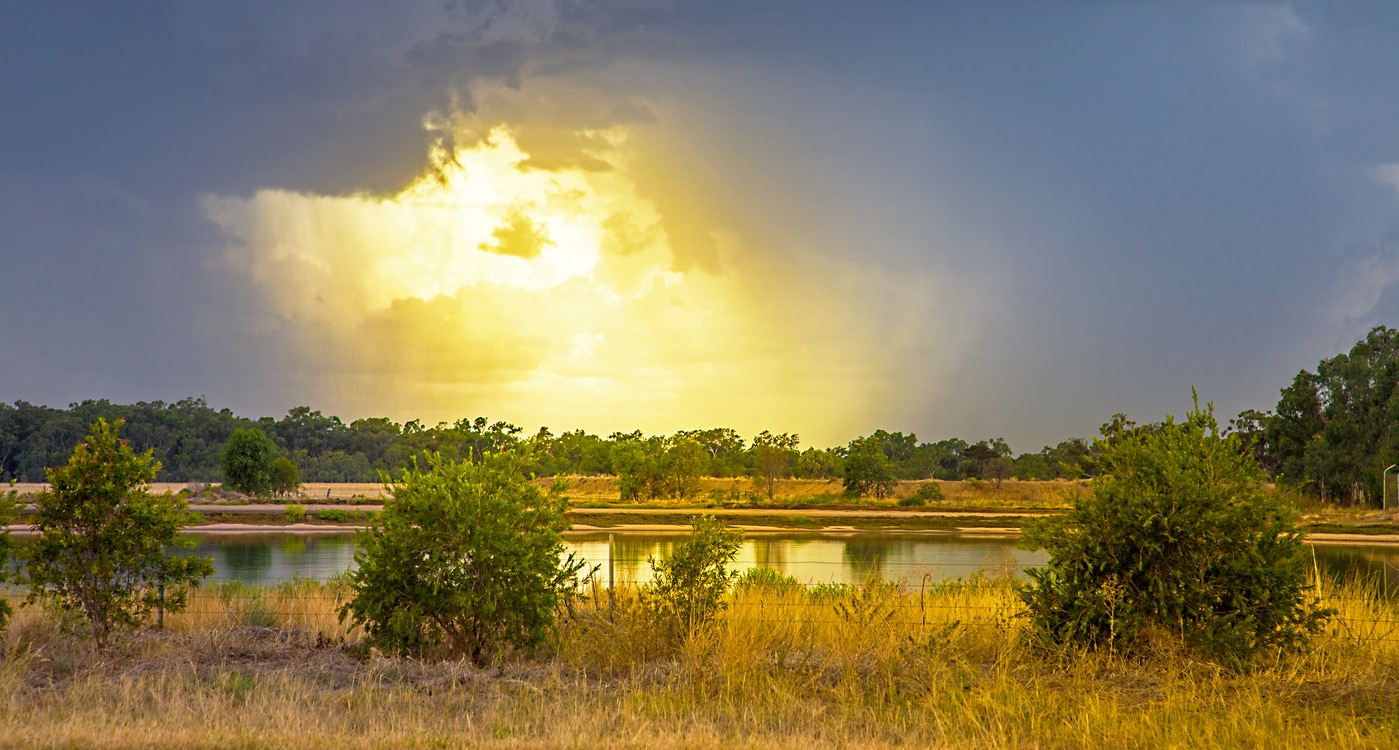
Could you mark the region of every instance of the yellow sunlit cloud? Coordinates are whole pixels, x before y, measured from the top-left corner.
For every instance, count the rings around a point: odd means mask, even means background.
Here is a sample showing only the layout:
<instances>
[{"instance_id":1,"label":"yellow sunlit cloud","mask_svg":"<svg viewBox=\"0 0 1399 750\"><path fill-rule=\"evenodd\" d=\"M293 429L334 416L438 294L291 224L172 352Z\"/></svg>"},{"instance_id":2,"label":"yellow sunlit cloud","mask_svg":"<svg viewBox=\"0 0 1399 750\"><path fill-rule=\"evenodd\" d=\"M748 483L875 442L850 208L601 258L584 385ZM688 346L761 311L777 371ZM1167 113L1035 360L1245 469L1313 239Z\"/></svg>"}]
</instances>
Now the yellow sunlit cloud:
<instances>
[{"instance_id":1,"label":"yellow sunlit cloud","mask_svg":"<svg viewBox=\"0 0 1399 750\"><path fill-rule=\"evenodd\" d=\"M591 166L533 167L509 129L497 128L473 146L435 152L429 171L394 196L324 196L265 189L249 197L212 196L205 199L205 213L233 239L229 260L252 281L270 311L316 347L299 366L314 370L317 390L308 400L334 413L434 420L485 414L529 426L667 432L682 428L722 425L754 432L760 429L806 430L809 438L837 439L875 394L869 374L879 364L861 351L847 351L850 362L828 361L829 347L811 342L812 326L835 338L860 339L842 326L859 317L843 313L822 318L817 309L842 303L836 298L793 305L800 274L776 266L717 230L703 239L733 258L727 270L680 269L662 216L630 177L626 133L617 129L592 140Z\"/></svg>"}]
</instances>

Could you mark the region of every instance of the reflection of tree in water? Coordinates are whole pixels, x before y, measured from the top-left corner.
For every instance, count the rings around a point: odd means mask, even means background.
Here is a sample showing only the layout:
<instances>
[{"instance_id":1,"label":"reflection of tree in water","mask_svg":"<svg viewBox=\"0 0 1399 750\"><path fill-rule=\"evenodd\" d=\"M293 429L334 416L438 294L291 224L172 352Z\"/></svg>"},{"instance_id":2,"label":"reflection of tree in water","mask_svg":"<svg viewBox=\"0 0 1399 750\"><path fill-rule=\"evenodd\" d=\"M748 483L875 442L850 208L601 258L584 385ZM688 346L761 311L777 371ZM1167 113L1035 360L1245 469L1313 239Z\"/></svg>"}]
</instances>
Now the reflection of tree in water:
<instances>
[{"instance_id":1,"label":"reflection of tree in water","mask_svg":"<svg viewBox=\"0 0 1399 750\"><path fill-rule=\"evenodd\" d=\"M785 572L787 564L787 550L791 543L787 540L780 540L768 538L756 537L749 540L753 547L755 565L773 568Z\"/></svg>"},{"instance_id":2,"label":"reflection of tree in water","mask_svg":"<svg viewBox=\"0 0 1399 750\"><path fill-rule=\"evenodd\" d=\"M290 536L283 542L283 553L288 557L304 555L307 550L307 540L299 536Z\"/></svg>"},{"instance_id":3,"label":"reflection of tree in water","mask_svg":"<svg viewBox=\"0 0 1399 750\"><path fill-rule=\"evenodd\" d=\"M1368 548L1362 549L1327 546L1313 546L1312 550L1322 575L1341 583L1356 583L1391 596L1399 596L1399 550Z\"/></svg>"},{"instance_id":4,"label":"reflection of tree in water","mask_svg":"<svg viewBox=\"0 0 1399 750\"><path fill-rule=\"evenodd\" d=\"M648 559L654 557L659 561L669 556L679 539L661 539L619 535L614 536L612 550L615 581L620 582L637 580L641 571L645 570L649 573ZM599 573L606 576L606 565Z\"/></svg>"},{"instance_id":5,"label":"reflection of tree in water","mask_svg":"<svg viewBox=\"0 0 1399 750\"><path fill-rule=\"evenodd\" d=\"M882 576L882 571L889 546L888 542L856 537L847 540L842 551L842 557L851 574L851 581L862 581L873 575Z\"/></svg>"},{"instance_id":6,"label":"reflection of tree in water","mask_svg":"<svg viewBox=\"0 0 1399 750\"><path fill-rule=\"evenodd\" d=\"M266 540L253 540L225 539L218 542L218 552L222 560L216 560L216 570L223 578L236 579L249 582L259 579L262 573L271 568L273 557L271 545Z\"/></svg>"}]
</instances>

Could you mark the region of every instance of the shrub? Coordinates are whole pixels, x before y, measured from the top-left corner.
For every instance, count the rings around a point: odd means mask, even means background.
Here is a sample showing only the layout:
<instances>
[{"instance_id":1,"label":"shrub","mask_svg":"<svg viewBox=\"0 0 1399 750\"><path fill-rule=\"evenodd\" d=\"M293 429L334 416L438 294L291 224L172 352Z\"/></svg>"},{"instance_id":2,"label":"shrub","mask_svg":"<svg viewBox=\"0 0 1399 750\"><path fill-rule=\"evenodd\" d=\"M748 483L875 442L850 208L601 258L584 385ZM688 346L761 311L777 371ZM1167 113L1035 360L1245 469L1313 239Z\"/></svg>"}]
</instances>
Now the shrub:
<instances>
[{"instance_id":1,"label":"shrub","mask_svg":"<svg viewBox=\"0 0 1399 750\"><path fill-rule=\"evenodd\" d=\"M5 583L11 573L11 560L13 553L13 544L7 527L18 515L18 491L11 490L7 493L0 493L0 586ZM12 608L6 599L0 597L0 630L4 629L12 612Z\"/></svg>"},{"instance_id":2,"label":"shrub","mask_svg":"<svg viewBox=\"0 0 1399 750\"><path fill-rule=\"evenodd\" d=\"M734 587L736 591L756 589L782 593L802 590L801 584L795 577L784 574L773 568L762 566L756 566L747 570L735 580Z\"/></svg>"},{"instance_id":3,"label":"shrub","mask_svg":"<svg viewBox=\"0 0 1399 750\"><path fill-rule=\"evenodd\" d=\"M341 621L350 618L363 625L372 643L396 654L466 656L479 665L507 649L531 649L542 645L553 631L557 611L573 597L583 563L561 555L566 501L556 489L546 495L523 474L522 463L527 457L512 453L486 456L480 463L452 463L435 454L429 457L427 471L415 465L390 487L390 496L372 526L359 534L358 568L346 576L355 594L340 610Z\"/></svg>"},{"instance_id":4,"label":"shrub","mask_svg":"<svg viewBox=\"0 0 1399 750\"><path fill-rule=\"evenodd\" d=\"M902 507L920 507L926 505L930 501L940 501L945 499L940 487L935 481L920 485L913 494L900 499L897 504Z\"/></svg>"},{"instance_id":5,"label":"shrub","mask_svg":"<svg viewBox=\"0 0 1399 750\"><path fill-rule=\"evenodd\" d=\"M290 523L300 523L305 519L307 514L304 506L297 504L288 504L285 508L285 514L286 520Z\"/></svg>"},{"instance_id":6,"label":"shrub","mask_svg":"<svg viewBox=\"0 0 1399 750\"><path fill-rule=\"evenodd\" d=\"M352 511L340 509L328 509L316 511L315 515L318 520L334 522L344 522L360 515L358 511Z\"/></svg>"},{"instance_id":7,"label":"shrub","mask_svg":"<svg viewBox=\"0 0 1399 750\"><path fill-rule=\"evenodd\" d=\"M1201 653L1238 666L1266 649L1295 646L1322 626L1328 615L1306 597L1307 568L1301 539L1284 498L1262 489L1262 472L1248 447L1235 435L1222 435L1210 406L1202 412L1197 402L1183 424L1169 418L1159 431L1136 431L1110 443L1100 443L1102 472L1086 495L1072 496L1070 512L1029 525L1026 543L1044 547L1051 557L1046 566L1028 571L1034 584L1022 591L1035 631L1047 641L1134 649L1150 631L1169 633Z\"/></svg>"},{"instance_id":8,"label":"shrub","mask_svg":"<svg viewBox=\"0 0 1399 750\"><path fill-rule=\"evenodd\" d=\"M736 557L743 537L740 531L728 529L712 516L699 516L692 521L690 538L679 546L663 561L649 560L655 576L645 590L648 603L653 613L676 637L684 638L696 632L711 621L724 606L723 599L736 575L726 568Z\"/></svg>"},{"instance_id":9,"label":"shrub","mask_svg":"<svg viewBox=\"0 0 1399 750\"><path fill-rule=\"evenodd\" d=\"M185 606L189 588L214 571L209 557L167 555L168 546L193 546L178 534L188 519L183 500L173 495L152 496L146 489L161 467L149 451L138 455L118 435L122 419L110 424L99 418L85 441L77 446L66 466L46 470L50 488L36 498L37 510L33 526L38 536L28 554L21 580L31 588L26 601L48 600L64 610L81 612L101 649L114 628L137 626L159 603L176 612Z\"/></svg>"}]
</instances>

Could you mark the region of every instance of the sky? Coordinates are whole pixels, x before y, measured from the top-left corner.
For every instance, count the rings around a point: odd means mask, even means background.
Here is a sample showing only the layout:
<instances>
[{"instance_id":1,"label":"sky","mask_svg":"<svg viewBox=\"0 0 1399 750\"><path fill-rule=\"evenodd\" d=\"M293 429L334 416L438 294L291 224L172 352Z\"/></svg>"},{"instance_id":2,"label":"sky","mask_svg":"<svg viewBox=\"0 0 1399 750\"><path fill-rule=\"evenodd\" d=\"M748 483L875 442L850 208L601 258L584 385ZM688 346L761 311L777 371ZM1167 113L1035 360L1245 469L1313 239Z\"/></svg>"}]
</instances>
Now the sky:
<instances>
[{"instance_id":1,"label":"sky","mask_svg":"<svg viewBox=\"0 0 1399 750\"><path fill-rule=\"evenodd\" d=\"M1147 422L1188 410L1192 386L1226 418L1245 408L1270 409L1297 371L1346 350L1375 325L1399 325L1399 6L1391 2L886 2L625 0L25 3L0 0L0 400L62 405L87 399L172 401L193 395L246 416L278 416L301 403L348 420L374 415L432 423L482 415L534 428L667 432L716 426L800 433L805 445L836 445L878 428L916 433L921 439L1005 437L1018 453L1093 433L1117 411Z\"/></svg>"}]
</instances>

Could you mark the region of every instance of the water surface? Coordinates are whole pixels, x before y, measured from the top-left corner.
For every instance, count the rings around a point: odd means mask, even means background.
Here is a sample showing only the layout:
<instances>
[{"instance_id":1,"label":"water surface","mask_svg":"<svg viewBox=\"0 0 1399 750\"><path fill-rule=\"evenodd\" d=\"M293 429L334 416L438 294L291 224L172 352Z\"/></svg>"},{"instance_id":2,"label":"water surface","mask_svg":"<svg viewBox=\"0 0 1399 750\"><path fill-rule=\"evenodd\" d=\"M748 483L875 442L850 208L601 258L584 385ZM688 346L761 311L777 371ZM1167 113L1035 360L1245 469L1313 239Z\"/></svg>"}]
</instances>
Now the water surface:
<instances>
[{"instance_id":1,"label":"water surface","mask_svg":"<svg viewBox=\"0 0 1399 750\"><path fill-rule=\"evenodd\" d=\"M1020 550L1014 538L892 533L846 534L795 532L790 534L754 535L745 539L733 569L740 571L759 565L774 568L805 583L858 583L872 575L914 583L963 578L982 572L1023 574L1023 567L1043 564L1047 559L1045 552ZM325 580L352 568L355 549L353 534L301 534L278 532L249 534L192 534L198 543L194 553L214 557L215 580L237 580L250 584L264 584L297 578ZM599 581L607 582L610 569L613 583L646 582L651 578L650 558L663 559L685 538L679 534L601 533L568 536L567 548L596 568ZM1399 547L1357 544L1313 546L1319 570L1336 578L1360 577L1391 593L1399 593Z\"/></svg>"}]
</instances>

